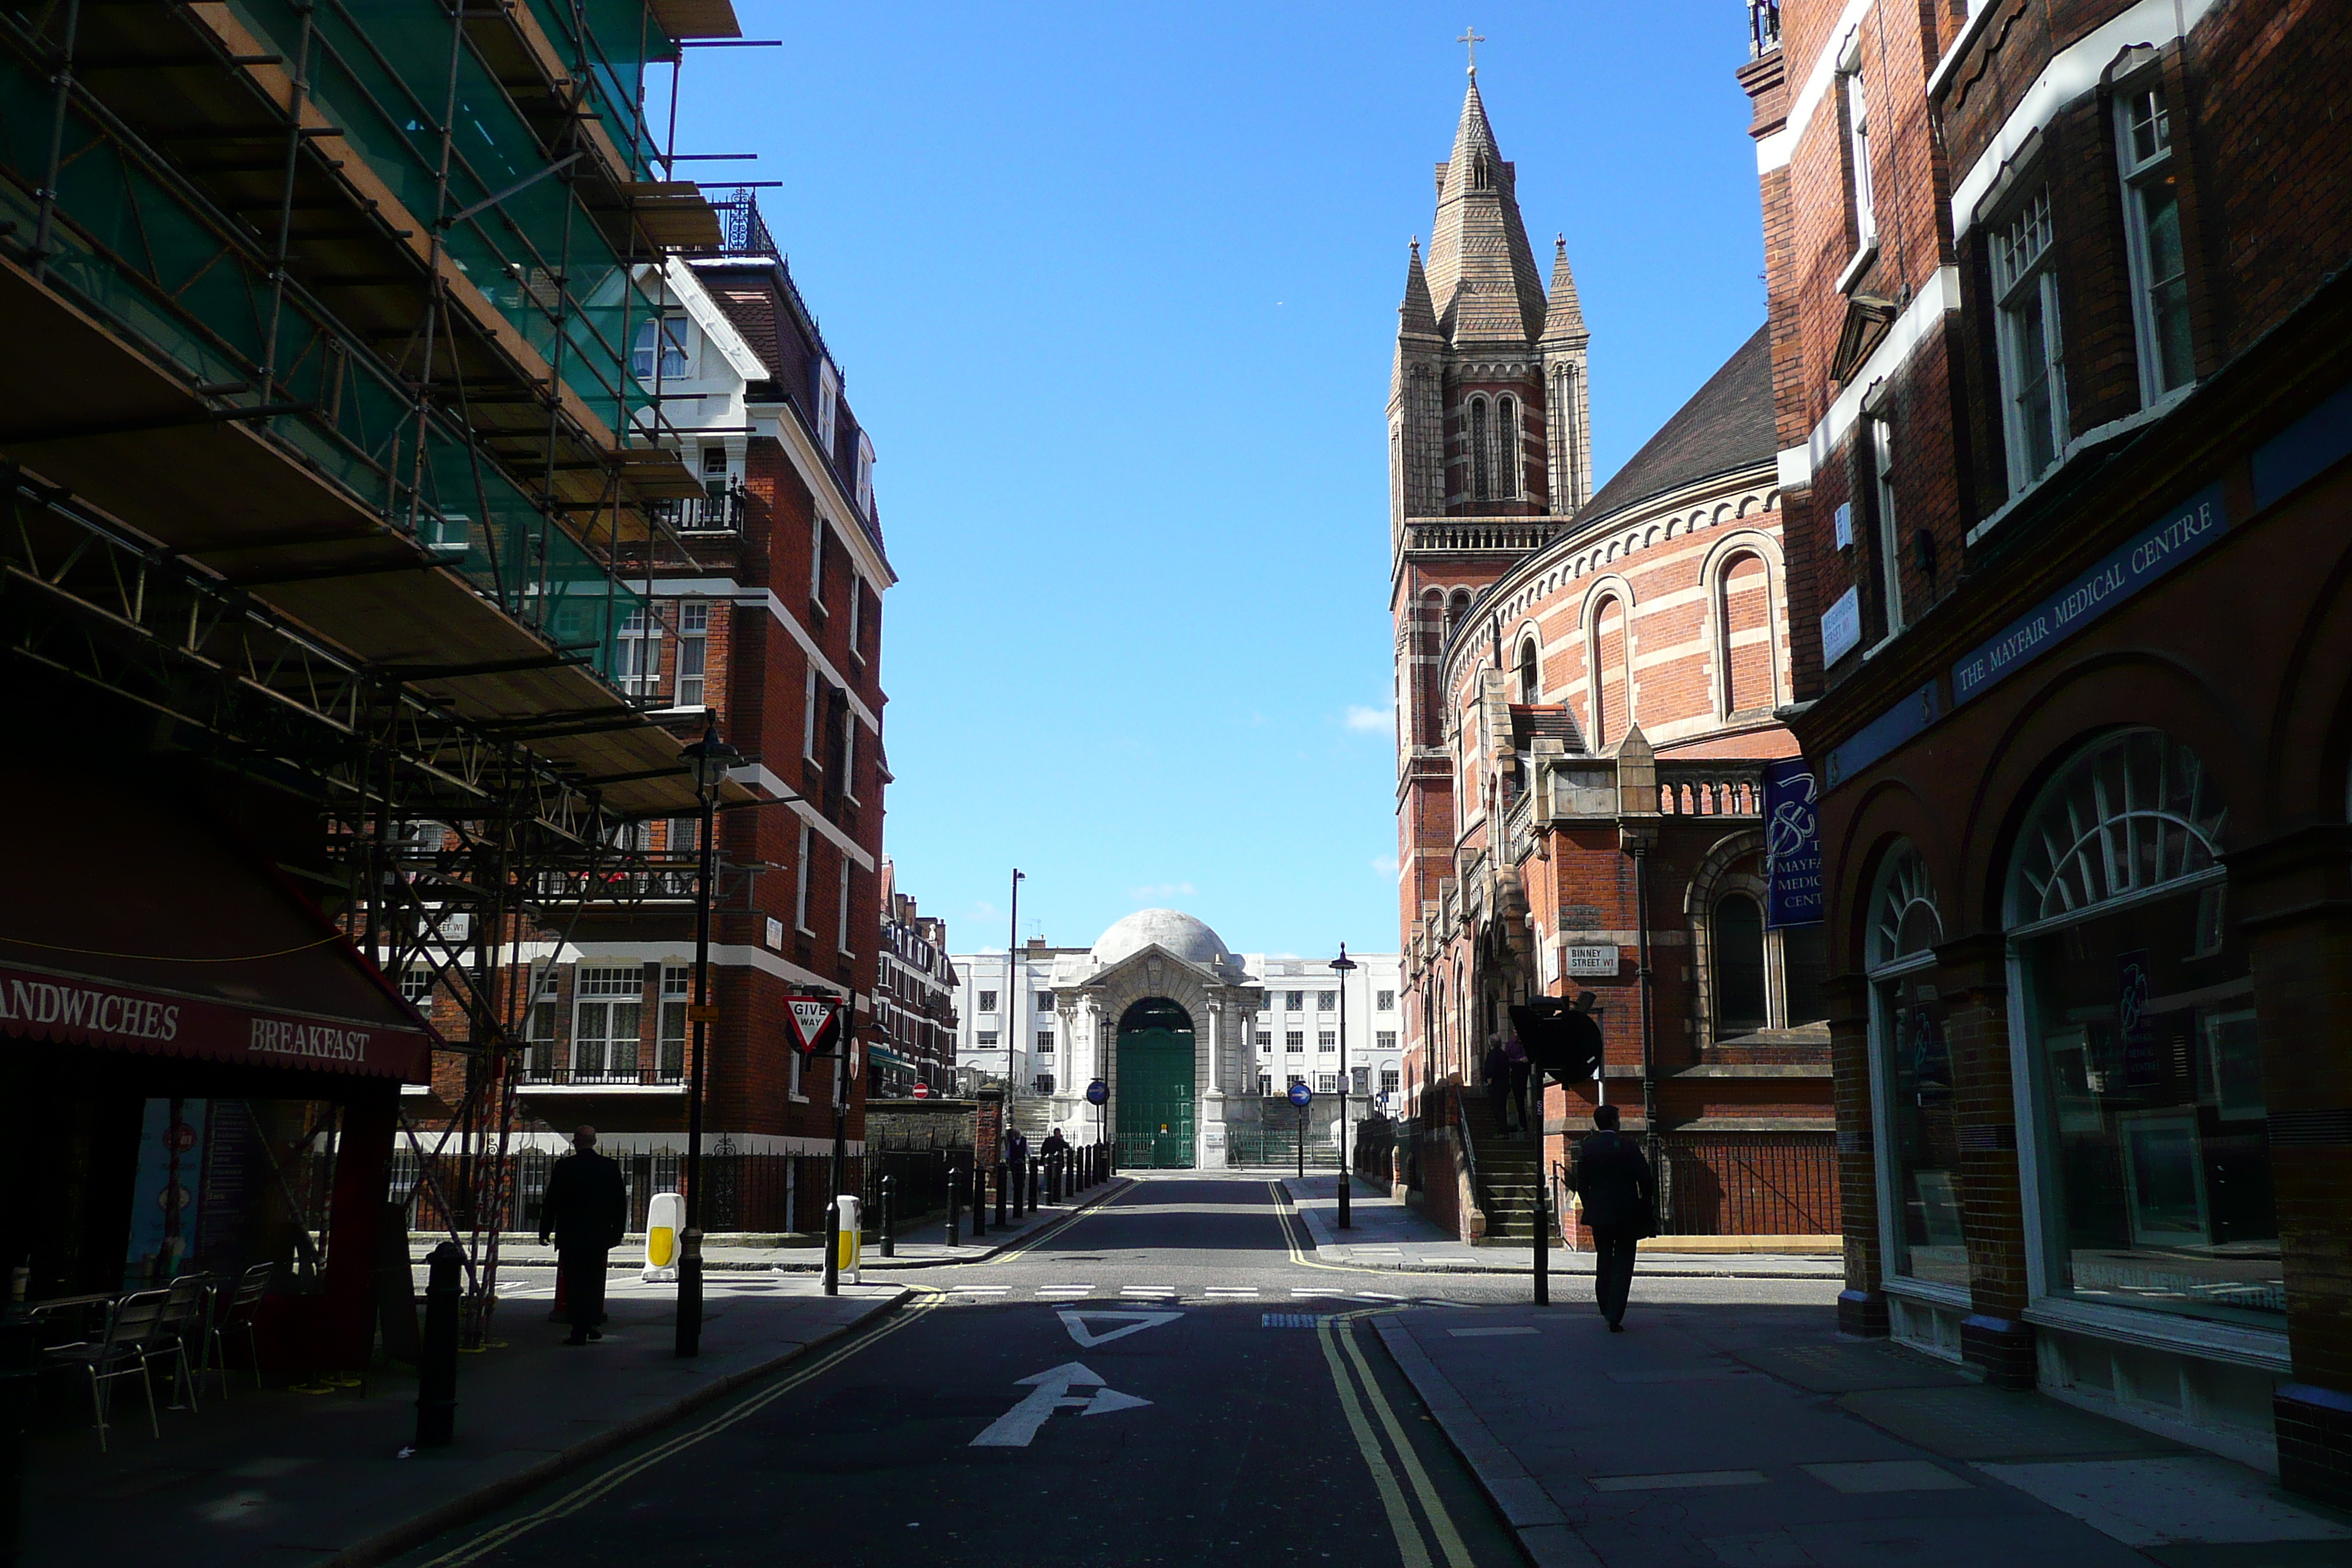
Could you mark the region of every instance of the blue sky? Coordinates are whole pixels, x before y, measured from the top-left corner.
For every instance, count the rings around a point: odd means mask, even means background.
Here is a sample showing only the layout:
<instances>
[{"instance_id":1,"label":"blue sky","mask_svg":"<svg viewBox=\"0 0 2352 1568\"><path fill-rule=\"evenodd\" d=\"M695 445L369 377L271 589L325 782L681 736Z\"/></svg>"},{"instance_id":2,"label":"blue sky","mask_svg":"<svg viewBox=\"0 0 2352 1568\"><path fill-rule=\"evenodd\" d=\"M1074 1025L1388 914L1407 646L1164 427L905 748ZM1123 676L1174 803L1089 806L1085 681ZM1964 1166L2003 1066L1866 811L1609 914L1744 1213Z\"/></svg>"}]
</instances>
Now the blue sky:
<instances>
[{"instance_id":1,"label":"blue sky","mask_svg":"<svg viewBox=\"0 0 2352 1568\"><path fill-rule=\"evenodd\" d=\"M847 376L849 398L877 443L883 524L900 584L885 601L888 850L924 910L946 917L956 951L1003 944L1010 868L1025 869L1021 934L1083 945L1120 915L1154 903L1191 910L1241 951L1393 951L1397 940L1383 406L1408 237L1430 230L1433 163L1448 154L1464 89L1463 24L1477 23L1481 89L1540 259L1564 230L1590 326L1596 470L1605 479L1762 320L1760 239L1738 0L1433 6L1403 4L848 5L737 0L747 33L785 47L694 50L680 108L680 150L760 153L758 164L701 164L700 178L755 170L766 216Z\"/></svg>"}]
</instances>

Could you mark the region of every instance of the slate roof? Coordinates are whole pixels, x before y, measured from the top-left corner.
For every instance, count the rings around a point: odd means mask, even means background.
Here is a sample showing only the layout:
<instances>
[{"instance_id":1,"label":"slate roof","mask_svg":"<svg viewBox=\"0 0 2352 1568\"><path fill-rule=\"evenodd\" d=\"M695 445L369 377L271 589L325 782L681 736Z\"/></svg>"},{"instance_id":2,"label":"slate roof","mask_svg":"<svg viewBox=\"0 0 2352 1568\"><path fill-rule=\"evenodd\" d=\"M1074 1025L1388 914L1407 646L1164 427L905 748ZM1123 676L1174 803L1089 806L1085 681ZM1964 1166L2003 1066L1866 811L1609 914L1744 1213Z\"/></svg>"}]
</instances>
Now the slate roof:
<instances>
[{"instance_id":1,"label":"slate roof","mask_svg":"<svg viewBox=\"0 0 2352 1568\"><path fill-rule=\"evenodd\" d=\"M1592 498L1580 517L1594 518L1711 476L1773 458L1777 451L1768 330L1762 325Z\"/></svg>"}]
</instances>

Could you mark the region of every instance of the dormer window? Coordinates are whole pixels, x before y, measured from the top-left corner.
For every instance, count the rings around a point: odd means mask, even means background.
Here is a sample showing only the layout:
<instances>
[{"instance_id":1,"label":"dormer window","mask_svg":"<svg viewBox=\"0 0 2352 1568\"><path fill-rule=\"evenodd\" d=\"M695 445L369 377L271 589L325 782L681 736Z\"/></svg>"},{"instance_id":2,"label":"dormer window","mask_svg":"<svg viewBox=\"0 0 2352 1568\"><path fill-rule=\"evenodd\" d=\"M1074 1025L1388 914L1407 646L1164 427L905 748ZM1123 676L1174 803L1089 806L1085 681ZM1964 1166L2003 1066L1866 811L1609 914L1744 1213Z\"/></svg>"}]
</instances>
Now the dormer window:
<instances>
[{"instance_id":1,"label":"dormer window","mask_svg":"<svg viewBox=\"0 0 2352 1568\"><path fill-rule=\"evenodd\" d=\"M683 314L670 314L639 322L633 347L631 369L633 374L640 382L682 378L689 374L689 327Z\"/></svg>"},{"instance_id":2,"label":"dormer window","mask_svg":"<svg viewBox=\"0 0 2352 1568\"><path fill-rule=\"evenodd\" d=\"M856 507L870 521L873 515L873 470L875 457L871 444L861 431L859 437L855 483Z\"/></svg>"},{"instance_id":3,"label":"dormer window","mask_svg":"<svg viewBox=\"0 0 2352 1568\"><path fill-rule=\"evenodd\" d=\"M836 434L836 420L839 392L837 378L829 362L824 362L819 366L816 430L819 445L828 458L832 458Z\"/></svg>"}]
</instances>

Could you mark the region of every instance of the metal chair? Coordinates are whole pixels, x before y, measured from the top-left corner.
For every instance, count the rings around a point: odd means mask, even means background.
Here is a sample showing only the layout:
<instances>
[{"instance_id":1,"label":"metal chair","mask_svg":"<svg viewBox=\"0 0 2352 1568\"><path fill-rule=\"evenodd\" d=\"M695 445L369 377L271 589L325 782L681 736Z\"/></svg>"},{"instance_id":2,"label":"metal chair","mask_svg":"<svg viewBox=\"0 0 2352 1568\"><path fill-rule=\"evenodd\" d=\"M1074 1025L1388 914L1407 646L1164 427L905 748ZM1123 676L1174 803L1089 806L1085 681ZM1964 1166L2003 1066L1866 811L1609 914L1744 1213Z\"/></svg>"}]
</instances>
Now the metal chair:
<instances>
[{"instance_id":1,"label":"metal chair","mask_svg":"<svg viewBox=\"0 0 2352 1568\"><path fill-rule=\"evenodd\" d=\"M171 1292L157 1289L123 1297L112 1304L100 1339L49 1347L45 1353L58 1361L81 1365L89 1378L101 1452L107 1451L112 1384L122 1377L135 1377L147 1399L152 1433L160 1439L160 1422L147 1373L149 1347L157 1332Z\"/></svg>"},{"instance_id":2,"label":"metal chair","mask_svg":"<svg viewBox=\"0 0 2352 1568\"><path fill-rule=\"evenodd\" d=\"M207 1306L212 1280L210 1274L198 1272L177 1276L168 1289L166 1305L146 1352L151 1362L168 1358L177 1366L177 1388L184 1391L187 1409L199 1410L194 1369L201 1364L206 1334ZM195 1342L196 1358L191 1361L190 1341ZM177 1392L171 1408L180 1409Z\"/></svg>"},{"instance_id":3,"label":"metal chair","mask_svg":"<svg viewBox=\"0 0 2352 1568\"><path fill-rule=\"evenodd\" d=\"M226 1397L228 1386L227 1365L225 1352L227 1335L241 1330L247 1341L249 1360L257 1390L263 1386L254 1319L260 1301L268 1289L274 1265L264 1261L247 1268L239 1277L224 1307L219 1299L226 1288L216 1289L215 1309L207 1334L210 1361L219 1370L223 1398Z\"/></svg>"}]
</instances>

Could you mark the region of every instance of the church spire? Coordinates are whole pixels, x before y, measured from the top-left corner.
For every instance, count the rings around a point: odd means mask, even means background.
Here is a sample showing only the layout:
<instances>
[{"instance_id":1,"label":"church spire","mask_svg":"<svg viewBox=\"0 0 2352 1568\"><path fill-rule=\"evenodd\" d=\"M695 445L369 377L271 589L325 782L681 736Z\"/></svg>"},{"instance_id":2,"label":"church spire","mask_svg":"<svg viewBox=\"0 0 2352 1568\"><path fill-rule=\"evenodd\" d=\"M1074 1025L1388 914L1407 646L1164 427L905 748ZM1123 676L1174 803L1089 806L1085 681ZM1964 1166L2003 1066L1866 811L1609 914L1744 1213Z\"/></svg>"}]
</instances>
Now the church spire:
<instances>
[{"instance_id":1,"label":"church spire","mask_svg":"<svg viewBox=\"0 0 2352 1568\"><path fill-rule=\"evenodd\" d=\"M1400 335L1437 335L1438 328L1434 309L1416 237L1411 242L1405 292L1400 309Z\"/></svg>"},{"instance_id":2,"label":"church spire","mask_svg":"<svg viewBox=\"0 0 2352 1568\"><path fill-rule=\"evenodd\" d=\"M1556 236L1554 261L1542 339L1546 345L1586 338L1588 334L1562 236Z\"/></svg>"},{"instance_id":3,"label":"church spire","mask_svg":"<svg viewBox=\"0 0 2352 1568\"><path fill-rule=\"evenodd\" d=\"M1428 267L1428 281L1440 326L1455 342L1529 343L1543 331L1545 296L1516 200L1513 166L1501 159L1474 72L1469 81L1451 160L1439 167L1439 202Z\"/></svg>"}]
</instances>

